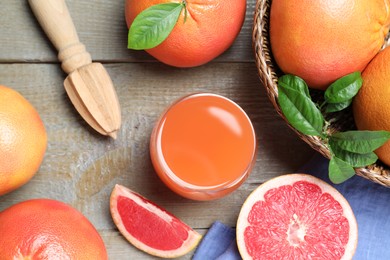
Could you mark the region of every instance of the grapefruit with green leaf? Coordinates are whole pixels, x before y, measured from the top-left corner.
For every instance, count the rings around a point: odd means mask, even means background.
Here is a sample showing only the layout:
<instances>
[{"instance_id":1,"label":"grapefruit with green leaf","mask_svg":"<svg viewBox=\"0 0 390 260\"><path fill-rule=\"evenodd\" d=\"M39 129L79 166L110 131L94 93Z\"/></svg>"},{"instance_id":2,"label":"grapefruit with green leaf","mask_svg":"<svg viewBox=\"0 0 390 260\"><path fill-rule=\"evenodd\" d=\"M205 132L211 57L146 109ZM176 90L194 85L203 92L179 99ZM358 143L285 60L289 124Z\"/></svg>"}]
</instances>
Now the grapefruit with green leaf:
<instances>
[{"instance_id":1,"label":"grapefruit with green leaf","mask_svg":"<svg viewBox=\"0 0 390 260\"><path fill-rule=\"evenodd\" d=\"M113 190L110 199L110 209L113 220L118 229L127 240L137 248L152 255L164 258L173 258L181 256L189 252L197 246L202 236L179 219L154 203L145 198L139 194L123 186L116 184Z\"/></svg>"},{"instance_id":2,"label":"grapefruit with green leaf","mask_svg":"<svg viewBox=\"0 0 390 260\"><path fill-rule=\"evenodd\" d=\"M237 223L237 242L240 254L245 259L352 259L356 249L358 236L357 223L353 212L347 200L334 188L322 180L307 174L287 174L272 179L262 184L250 194L242 206Z\"/></svg>"},{"instance_id":3,"label":"grapefruit with green leaf","mask_svg":"<svg viewBox=\"0 0 390 260\"><path fill-rule=\"evenodd\" d=\"M129 36L129 47L136 49L143 49L158 60L166 64L177 67L193 67L202 65L212 60L224 52L231 46L238 35L244 23L246 11L246 0L142 0L126 0L125 7L125 14L127 25L130 29ZM156 46L151 48L150 42L159 42L156 38L164 37L162 42ZM141 22L135 21L138 17ZM137 43L131 43L134 39ZM132 34L133 29L136 33Z\"/></svg>"}]
</instances>

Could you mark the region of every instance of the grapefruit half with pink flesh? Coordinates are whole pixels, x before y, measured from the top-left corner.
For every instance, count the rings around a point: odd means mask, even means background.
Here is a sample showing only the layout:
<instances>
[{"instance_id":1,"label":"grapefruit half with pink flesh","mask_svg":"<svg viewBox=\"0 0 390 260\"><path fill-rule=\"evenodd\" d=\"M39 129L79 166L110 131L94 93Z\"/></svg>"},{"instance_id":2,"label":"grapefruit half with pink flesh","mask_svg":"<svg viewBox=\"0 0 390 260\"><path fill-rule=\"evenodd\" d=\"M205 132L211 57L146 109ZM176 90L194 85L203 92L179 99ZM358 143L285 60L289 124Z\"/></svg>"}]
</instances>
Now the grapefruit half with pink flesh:
<instances>
[{"instance_id":1,"label":"grapefruit half with pink flesh","mask_svg":"<svg viewBox=\"0 0 390 260\"><path fill-rule=\"evenodd\" d=\"M237 222L237 242L240 254L245 259L352 259L356 249L358 236L358 229L356 219L348 202L336 189L318 178L304 174L287 174L270 180L261 185L249 195L242 207Z\"/></svg>"},{"instance_id":2,"label":"grapefruit half with pink flesh","mask_svg":"<svg viewBox=\"0 0 390 260\"><path fill-rule=\"evenodd\" d=\"M201 239L201 235L179 219L154 203L145 198L139 194L123 186L116 184L113 190L110 199L110 209L112 218L118 229L127 240L137 248L152 255L164 258L174 258L186 254L196 247Z\"/></svg>"}]
</instances>

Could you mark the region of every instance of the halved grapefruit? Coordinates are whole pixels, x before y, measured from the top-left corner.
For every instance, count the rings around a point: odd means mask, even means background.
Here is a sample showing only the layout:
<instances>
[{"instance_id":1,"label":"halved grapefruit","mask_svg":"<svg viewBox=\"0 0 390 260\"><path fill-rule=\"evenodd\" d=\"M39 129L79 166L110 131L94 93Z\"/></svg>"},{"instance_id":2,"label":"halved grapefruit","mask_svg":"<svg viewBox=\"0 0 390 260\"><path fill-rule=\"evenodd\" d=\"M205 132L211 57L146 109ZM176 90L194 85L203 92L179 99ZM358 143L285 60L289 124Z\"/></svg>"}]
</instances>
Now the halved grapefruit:
<instances>
[{"instance_id":1,"label":"halved grapefruit","mask_svg":"<svg viewBox=\"0 0 390 260\"><path fill-rule=\"evenodd\" d=\"M356 219L348 202L336 189L318 178L304 174L287 174L270 180L261 185L249 195L242 207L237 222L237 242L240 254L245 259L352 259L357 245L358 231Z\"/></svg>"},{"instance_id":2,"label":"halved grapefruit","mask_svg":"<svg viewBox=\"0 0 390 260\"><path fill-rule=\"evenodd\" d=\"M164 258L173 258L181 256L189 252L197 246L201 238L201 235L173 215L137 193L123 186L116 184L113 190L110 199L110 209L112 218L118 229L127 240L137 248L152 255Z\"/></svg>"}]
</instances>

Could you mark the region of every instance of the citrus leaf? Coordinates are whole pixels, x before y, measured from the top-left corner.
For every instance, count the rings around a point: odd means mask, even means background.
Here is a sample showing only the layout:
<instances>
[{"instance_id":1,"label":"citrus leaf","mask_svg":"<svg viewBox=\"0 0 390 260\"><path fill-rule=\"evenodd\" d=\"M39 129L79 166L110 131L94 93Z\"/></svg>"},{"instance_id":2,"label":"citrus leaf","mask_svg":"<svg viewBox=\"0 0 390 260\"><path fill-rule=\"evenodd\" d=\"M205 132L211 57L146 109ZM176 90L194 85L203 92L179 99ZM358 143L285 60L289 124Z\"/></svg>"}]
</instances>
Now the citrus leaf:
<instances>
[{"instance_id":1,"label":"citrus leaf","mask_svg":"<svg viewBox=\"0 0 390 260\"><path fill-rule=\"evenodd\" d=\"M278 83L278 102L283 113L287 120L295 129L304 134L307 135L321 136L322 131L324 124L324 119L320 111L305 90L301 88L303 86L295 80L293 80L287 85L285 81Z\"/></svg>"},{"instance_id":2,"label":"citrus leaf","mask_svg":"<svg viewBox=\"0 0 390 260\"><path fill-rule=\"evenodd\" d=\"M310 97L309 90L307 85L305 81L301 78L297 76L289 74L288 74L281 76L278 80L278 84L280 85L287 86L303 93L308 97Z\"/></svg>"},{"instance_id":3,"label":"citrus leaf","mask_svg":"<svg viewBox=\"0 0 390 260\"><path fill-rule=\"evenodd\" d=\"M329 178L333 183L338 184L339 184L347 180L355 175L355 171L353 167L346 162L334 156L330 159L329 166Z\"/></svg>"},{"instance_id":4,"label":"citrus leaf","mask_svg":"<svg viewBox=\"0 0 390 260\"><path fill-rule=\"evenodd\" d=\"M375 150L381 146L390 139L390 132L386 131L349 131L345 132L339 132L334 134L330 136L329 141L330 145L333 146L337 145L340 148L347 151L355 153L364 154L371 152Z\"/></svg>"},{"instance_id":5,"label":"citrus leaf","mask_svg":"<svg viewBox=\"0 0 390 260\"><path fill-rule=\"evenodd\" d=\"M347 75L337 80L330 85L325 92L324 96L326 102L331 103L342 103L352 99L358 92L362 85L363 81L362 77L360 72L354 72Z\"/></svg>"},{"instance_id":6,"label":"citrus leaf","mask_svg":"<svg viewBox=\"0 0 390 260\"><path fill-rule=\"evenodd\" d=\"M331 149L335 156L351 165L353 167L364 167L368 165L372 164L376 162L378 158L376 154L373 152L362 154L351 152L344 150L337 145L337 143L329 143L329 145Z\"/></svg>"},{"instance_id":7,"label":"citrus leaf","mask_svg":"<svg viewBox=\"0 0 390 260\"><path fill-rule=\"evenodd\" d=\"M338 103L328 103L326 107L325 112L329 113L333 112L337 112L342 110L348 107L352 103L352 99L349 100L344 102Z\"/></svg>"},{"instance_id":8,"label":"citrus leaf","mask_svg":"<svg viewBox=\"0 0 390 260\"><path fill-rule=\"evenodd\" d=\"M161 4L154 5L146 9L137 16L134 20L129 30L128 37L128 48L131 49L140 50L149 49L155 47L164 41L169 35L173 29L177 21L184 6L182 3L165 3Z\"/></svg>"}]
</instances>

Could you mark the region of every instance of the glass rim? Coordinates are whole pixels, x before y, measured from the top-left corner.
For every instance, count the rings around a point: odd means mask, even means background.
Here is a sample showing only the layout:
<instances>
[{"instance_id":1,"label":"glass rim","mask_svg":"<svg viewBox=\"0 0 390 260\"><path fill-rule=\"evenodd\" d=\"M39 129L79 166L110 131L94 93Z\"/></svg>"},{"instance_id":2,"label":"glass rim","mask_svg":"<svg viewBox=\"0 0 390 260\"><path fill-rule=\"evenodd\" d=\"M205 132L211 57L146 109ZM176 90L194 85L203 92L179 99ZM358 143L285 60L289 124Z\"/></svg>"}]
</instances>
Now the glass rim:
<instances>
[{"instance_id":1,"label":"glass rim","mask_svg":"<svg viewBox=\"0 0 390 260\"><path fill-rule=\"evenodd\" d=\"M154 146L155 150L156 163L158 163L159 168L162 169L164 175L171 181L183 189L193 192L217 192L232 188L242 183L249 175L256 161L257 151L257 136L251 120L245 111L234 101L226 97L217 94L205 92L196 92L198 93L189 94L182 97L173 102L162 114L159 118L152 134L151 146ZM248 160L248 164L241 174L237 175L237 178L215 185L196 185L185 181L178 177L170 168L164 158L161 145L161 140L162 130L165 123L166 116L173 107L183 101L194 98L201 97L203 96L211 96L220 98L230 103L240 110L241 114L245 117L250 127L253 144L250 159ZM163 174L157 171L158 175Z\"/></svg>"}]
</instances>

